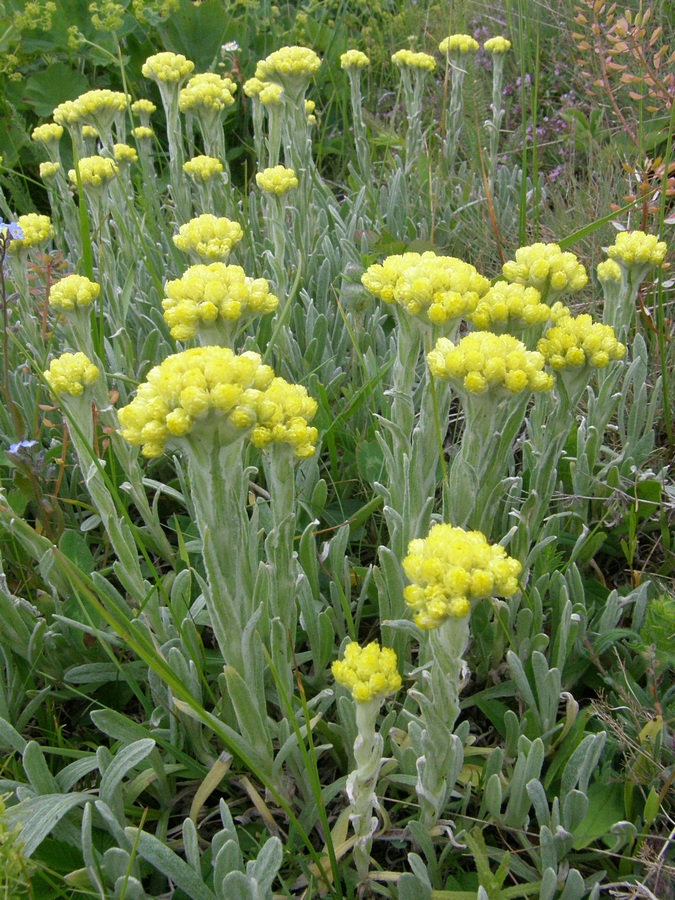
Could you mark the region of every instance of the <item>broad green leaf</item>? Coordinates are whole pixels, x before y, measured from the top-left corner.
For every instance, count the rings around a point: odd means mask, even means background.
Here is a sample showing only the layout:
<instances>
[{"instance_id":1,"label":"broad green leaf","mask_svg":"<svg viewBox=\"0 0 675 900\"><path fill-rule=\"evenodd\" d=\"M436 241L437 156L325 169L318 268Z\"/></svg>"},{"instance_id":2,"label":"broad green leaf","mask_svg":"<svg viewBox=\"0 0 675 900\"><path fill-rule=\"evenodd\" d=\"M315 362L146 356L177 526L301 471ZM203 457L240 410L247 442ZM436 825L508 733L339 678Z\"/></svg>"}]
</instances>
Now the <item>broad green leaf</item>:
<instances>
[{"instance_id":1,"label":"broad green leaf","mask_svg":"<svg viewBox=\"0 0 675 900\"><path fill-rule=\"evenodd\" d=\"M619 784L603 784L597 783L591 785L588 790L589 808L582 822L574 831L574 850L580 850L590 845L593 841L610 834L612 826L625 818L623 795L623 786Z\"/></svg>"}]
</instances>

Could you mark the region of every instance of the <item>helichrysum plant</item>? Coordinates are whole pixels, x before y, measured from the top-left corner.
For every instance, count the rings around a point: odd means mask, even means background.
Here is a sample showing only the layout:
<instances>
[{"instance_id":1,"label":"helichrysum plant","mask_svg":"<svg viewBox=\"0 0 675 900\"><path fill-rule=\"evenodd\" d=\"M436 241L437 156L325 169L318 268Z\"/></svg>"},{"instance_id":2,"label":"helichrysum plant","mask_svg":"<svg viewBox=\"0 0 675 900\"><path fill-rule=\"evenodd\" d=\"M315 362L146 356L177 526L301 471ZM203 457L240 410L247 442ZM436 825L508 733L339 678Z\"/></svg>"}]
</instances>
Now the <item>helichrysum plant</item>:
<instances>
[{"instance_id":1,"label":"helichrysum plant","mask_svg":"<svg viewBox=\"0 0 675 900\"><path fill-rule=\"evenodd\" d=\"M240 224L223 217L216 217L208 212L193 219L180 227L178 234L173 236L173 242L180 250L198 257L199 261L206 263L225 260L243 237L243 230Z\"/></svg>"},{"instance_id":2,"label":"helichrysum plant","mask_svg":"<svg viewBox=\"0 0 675 900\"><path fill-rule=\"evenodd\" d=\"M468 59L479 49L479 44L472 36L465 34L454 34L445 38L439 45L439 50L446 55L447 63L450 71L451 83L451 92L445 120L445 131L443 145L443 155L448 171L451 172L454 166L462 128L463 110L463 89Z\"/></svg>"}]
</instances>

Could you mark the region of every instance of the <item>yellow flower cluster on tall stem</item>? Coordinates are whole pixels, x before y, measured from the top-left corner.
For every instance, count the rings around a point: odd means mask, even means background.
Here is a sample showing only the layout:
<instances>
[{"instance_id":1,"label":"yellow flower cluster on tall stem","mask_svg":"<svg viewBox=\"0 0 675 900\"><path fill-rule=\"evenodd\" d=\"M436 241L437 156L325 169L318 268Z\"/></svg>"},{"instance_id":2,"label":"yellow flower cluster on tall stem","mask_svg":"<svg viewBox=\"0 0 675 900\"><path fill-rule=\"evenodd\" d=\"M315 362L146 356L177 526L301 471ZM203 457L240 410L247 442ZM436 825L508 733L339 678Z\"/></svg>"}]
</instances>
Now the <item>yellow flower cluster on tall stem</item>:
<instances>
[{"instance_id":1,"label":"yellow flower cluster on tall stem","mask_svg":"<svg viewBox=\"0 0 675 900\"><path fill-rule=\"evenodd\" d=\"M508 281L514 282L535 287L540 291L545 302L550 304L562 294L583 289L589 280L585 269L574 254L562 251L557 244L536 243L528 246L519 248L516 252L516 258L505 263L503 267L503 274Z\"/></svg>"},{"instance_id":2,"label":"yellow flower cluster on tall stem","mask_svg":"<svg viewBox=\"0 0 675 900\"><path fill-rule=\"evenodd\" d=\"M234 246L238 244L243 236L243 230L240 224L225 217L218 217L207 213L193 219L180 227L178 234L173 236L173 241L178 250L196 255L202 263L222 262L229 256Z\"/></svg>"}]
</instances>

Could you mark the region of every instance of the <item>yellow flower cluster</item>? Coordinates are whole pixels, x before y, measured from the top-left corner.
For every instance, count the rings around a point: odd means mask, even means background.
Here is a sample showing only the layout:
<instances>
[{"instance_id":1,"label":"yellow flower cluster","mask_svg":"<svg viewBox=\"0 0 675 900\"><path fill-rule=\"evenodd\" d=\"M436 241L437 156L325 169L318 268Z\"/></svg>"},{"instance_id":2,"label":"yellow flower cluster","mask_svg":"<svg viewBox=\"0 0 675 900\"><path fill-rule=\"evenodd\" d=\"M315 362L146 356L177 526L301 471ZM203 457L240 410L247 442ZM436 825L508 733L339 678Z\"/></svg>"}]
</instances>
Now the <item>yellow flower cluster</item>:
<instances>
[{"instance_id":1,"label":"yellow flower cluster","mask_svg":"<svg viewBox=\"0 0 675 900\"><path fill-rule=\"evenodd\" d=\"M377 700L382 700L390 694L396 693L401 688L402 680L398 672L396 654L393 649L379 646L378 642L373 642L362 648L355 640L346 645L343 660L332 663L332 673L337 683L349 689L355 702L364 704Z\"/></svg>"},{"instance_id":2,"label":"yellow flower cluster","mask_svg":"<svg viewBox=\"0 0 675 900\"><path fill-rule=\"evenodd\" d=\"M94 126L88 125L83 125L81 130L83 138L88 138L97 139L99 135L97 130Z\"/></svg>"},{"instance_id":3,"label":"yellow flower cluster","mask_svg":"<svg viewBox=\"0 0 675 900\"><path fill-rule=\"evenodd\" d=\"M236 355L229 348L205 347L187 350L169 357L149 372L131 403L118 412L122 436L133 445L141 445L143 455L150 458L162 455L169 440L186 436L199 426L210 427L219 422L229 433L220 435L231 442L251 433L257 426L271 425L276 431L274 439L291 443L295 455L302 458L312 455L317 430L307 427L302 443L295 443L298 437L298 425L312 418L316 410L316 402L308 397L304 388L275 378L273 370L262 363L260 355L252 352ZM275 387L274 397L285 394L288 398L284 410L268 396L268 390L275 381L282 382ZM285 418L288 406L301 412L292 418Z\"/></svg>"},{"instance_id":4,"label":"yellow flower cluster","mask_svg":"<svg viewBox=\"0 0 675 900\"><path fill-rule=\"evenodd\" d=\"M456 345L446 338L440 338L427 358L431 374L443 380L450 380L462 386L471 394L481 394L491 389L503 389L514 395L525 390L539 392L553 389L554 378L543 371L545 360L540 352L527 350L522 342L508 334L496 335L483 330L465 336Z\"/></svg>"},{"instance_id":5,"label":"yellow flower cluster","mask_svg":"<svg viewBox=\"0 0 675 900\"><path fill-rule=\"evenodd\" d=\"M65 353L52 361L44 376L54 394L61 395L81 396L87 386L94 384L99 378L99 370L83 352L76 353Z\"/></svg>"},{"instance_id":6,"label":"yellow flower cluster","mask_svg":"<svg viewBox=\"0 0 675 900\"><path fill-rule=\"evenodd\" d=\"M99 295L101 290L100 285L81 275L71 274L56 282L51 288L49 296L49 305L54 308L65 312L69 312L77 308L88 308Z\"/></svg>"},{"instance_id":7,"label":"yellow flower cluster","mask_svg":"<svg viewBox=\"0 0 675 900\"><path fill-rule=\"evenodd\" d=\"M344 53L340 57L341 68L345 70L352 69L359 69L367 67L370 65L370 58L364 53L355 49L351 49Z\"/></svg>"},{"instance_id":8,"label":"yellow flower cluster","mask_svg":"<svg viewBox=\"0 0 675 900\"><path fill-rule=\"evenodd\" d=\"M84 93L73 101L66 101L55 108L53 114L54 121L60 125L70 125L83 122L88 119L104 115L112 116L127 109L129 102L129 98L127 94L106 89L96 89Z\"/></svg>"},{"instance_id":9,"label":"yellow flower cluster","mask_svg":"<svg viewBox=\"0 0 675 900\"><path fill-rule=\"evenodd\" d=\"M255 77L263 81L269 80L278 82L282 84L287 84L289 80L296 82L300 79L305 80L315 74L321 66L321 61L318 55L311 49L299 46L286 46L272 53L264 60L258 63L255 73Z\"/></svg>"},{"instance_id":10,"label":"yellow flower cluster","mask_svg":"<svg viewBox=\"0 0 675 900\"><path fill-rule=\"evenodd\" d=\"M224 169L223 163L218 158L200 155L184 163L183 169L188 176L196 183L205 183L216 176L222 173Z\"/></svg>"},{"instance_id":11,"label":"yellow flower cluster","mask_svg":"<svg viewBox=\"0 0 675 900\"><path fill-rule=\"evenodd\" d=\"M625 356L626 347L616 339L614 331L611 326L593 322L591 315L569 316L561 319L557 325L550 329L538 343L538 350L545 358L549 366L558 372L569 367L579 368L586 365L602 368L606 367L611 360L620 360Z\"/></svg>"},{"instance_id":12,"label":"yellow flower cluster","mask_svg":"<svg viewBox=\"0 0 675 900\"><path fill-rule=\"evenodd\" d=\"M104 187L112 181L117 175L119 170L114 160L106 157L95 156L81 158L78 163L78 169L81 181L84 187ZM70 180L73 185L77 185L77 180L75 170L71 169L68 174Z\"/></svg>"},{"instance_id":13,"label":"yellow flower cluster","mask_svg":"<svg viewBox=\"0 0 675 900\"><path fill-rule=\"evenodd\" d=\"M485 41L483 45L483 48L486 52L494 54L505 54L512 46L510 41L502 36L496 36Z\"/></svg>"},{"instance_id":14,"label":"yellow flower cluster","mask_svg":"<svg viewBox=\"0 0 675 900\"><path fill-rule=\"evenodd\" d=\"M622 280L622 273L621 268L615 260L610 258L598 264L597 269L597 274L598 278L601 283L611 282L620 283Z\"/></svg>"},{"instance_id":15,"label":"yellow flower cluster","mask_svg":"<svg viewBox=\"0 0 675 900\"><path fill-rule=\"evenodd\" d=\"M401 564L408 579L413 583L404 589L404 597L408 605L415 613L414 622L423 630L437 627L450 617L463 618L469 615L472 602L492 596L510 597L518 588L518 577L522 568L520 562L508 556L502 545L491 545L480 531L468 531L446 524L433 525L426 539L417 539L410 542L407 555Z\"/></svg>"},{"instance_id":16,"label":"yellow flower cluster","mask_svg":"<svg viewBox=\"0 0 675 900\"><path fill-rule=\"evenodd\" d=\"M173 242L178 249L184 252L196 252L200 257L213 261L222 261L229 255L232 249L243 238L243 229L239 224L224 217L217 217L211 214L204 214L195 218L180 227L178 235L174 235Z\"/></svg>"},{"instance_id":17,"label":"yellow flower cluster","mask_svg":"<svg viewBox=\"0 0 675 900\"><path fill-rule=\"evenodd\" d=\"M260 189L278 195L282 195L292 189L297 187L299 183L295 170L279 165L274 167L268 168L256 174L256 183Z\"/></svg>"},{"instance_id":18,"label":"yellow flower cluster","mask_svg":"<svg viewBox=\"0 0 675 900\"><path fill-rule=\"evenodd\" d=\"M536 243L532 245L520 248L516 252L516 259L506 262L503 266L503 273L508 281L529 285L541 290L547 287L556 294L566 290L574 291L581 290L588 283L588 277L585 269L574 254L561 251L557 244Z\"/></svg>"},{"instance_id":19,"label":"yellow flower cluster","mask_svg":"<svg viewBox=\"0 0 675 900\"><path fill-rule=\"evenodd\" d=\"M149 140L154 137L154 133L153 129L147 126L139 126L131 130L132 136L141 141L145 140Z\"/></svg>"},{"instance_id":20,"label":"yellow flower cluster","mask_svg":"<svg viewBox=\"0 0 675 900\"><path fill-rule=\"evenodd\" d=\"M370 266L361 278L362 283L367 290L387 303L396 303L405 309L409 314L428 319L432 324L442 324L461 316L474 312L480 299L490 289L490 282L478 273L474 267L464 261L451 257L437 256L432 250L421 254L413 252L387 257L383 263Z\"/></svg>"},{"instance_id":21,"label":"yellow flower cluster","mask_svg":"<svg viewBox=\"0 0 675 900\"><path fill-rule=\"evenodd\" d=\"M54 177L61 168L61 162L56 162L47 161L40 163L39 172L40 176L44 181Z\"/></svg>"},{"instance_id":22,"label":"yellow flower cluster","mask_svg":"<svg viewBox=\"0 0 675 900\"><path fill-rule=\"evenodd\" d=\"M54 237L55 232L49 216L33 213L19 216L17 223L23 233L23 239L14 238L9 245L9 251L16 254L19 250L41 245L45 243Z\"/></svg>"},{"instance_id":23,"label":"yellow flower cluster","mask_svg":"<svg viewBox=\"0 0 675 900\"><path fill-rule=\"evenodd\" d=\"M607 251L609 257L617 261L627 267L633 265L646 265L659 266L663 261L667 251L667 246L665 242L659 241L657 236L640 231L619 232L614 245L610 246Z\"/></svg>"},{"instance_id":24,"label":"yellow flower cluster","mask_svg":"<svg viewBox=\"0 0 675 900\"><path fill-rule=\"evenodd\" d=\"M139 116L149 116L156 112L157 107L153 102L148 99L142 98L131 103L131 109L133 113Z\"/></svg>"},{"instance_id":25,"label":"yellow flower cluster","mask_svg":"<svg viewBox=\"0 0 675 900\"><path fill-rule=\"evenodd\" d=\"M222 77L214 72L194 75L180 92L179 99L179 108L181 112L197 112L201 110L219 112L234 104L234 94L238 85L228 77Z\"/></svg>"},{"instance_id":26,"label":"yellow flower cluster","mask_svg":"<svg viewBox=\"0 0 675 900\"><path fill-rule=\"evenodd\" d=\"M258 423L253 429L250 436L251 443L261 450L273 443L285 443L291 445L296 458L303 459L311 457L314 453L318 436L317 429L307 423L316 415L317 404L307 393L304 387L286 382L283 378L276 377L265 392L263 399L257 407Z\"/></svg>"},{"instance_id":27,"label":"yellow flower cluster","mask_svg":"<svg viewBox=\"0 0 675 900\"><path fill-rule=\"evenodd\" d=\"M200 326L221 319L232 322L242 318L266 314L274 311L278 305L278 298L269 292L269 285L266 279L254 279L245 275L244 270L238 266L217 262L209 265L196 265L189 268L181 278L167 282L165 289L167 296L162 302L164 317L171 330L171 334L174 339L183 341L195 336Z\"/></svg>"},{"instance_id":28,"label":"yellow flower cluster","mask_svg":"<svg viewBox=\"0 0 675 900\"><path fill-rule=\"evenodd\" d=\"M189 75L194 70L194 63L181 54L175 54L171 52L161 52L147 58L141 70L144 77L160 82L169 83L176 83Z\"/></svg>"},{"instance_id":29,"label":"yellow flower cluster","mask_svg":"<svg viewBox=\"0 0 675 900\"><path fill-rule=\"evenodd\" d=\"M440 51L447 54L456 53L463 53L476 52L479 48L479 44L472 36L465 34L455 34L447 37L440 43L439 48Z\"/></svg>"},{"instance_id":30,"label":"yellow flower cluster","mask_svg":"<svg viewBox=\"0 0 675 900\"><path fill-rule=\"evenodd\" d=\"M255 77L252 77L245 82L243 86L243 90L246 96L250 98L257 98L268 84L267 82Z\"/></svg>"},{"instance_id":31,"label":"yellow flower cluster","mask_svg":"<svg viewBox=\"0 0 675 900\"><path fill-rule=\"evenodd\" d=\"M260 101L265 107L279 105L283 102L284 90L280 84L276 83L266 83L258 95Z\"/></svg>"},{"instance_id":32,"label":"yellow flower cluster","mask_svg":"<svg viewBox=\"0 0 675 900\"><path fill-rule=\"evenodd\" d=\"M116 143L113 148L115 161L119 163L134 163L138 161L138 154L135 148L123 143Z\"/></svg>"},{"instance_id":33,"label":"yellow flower cluster","mask_svg":"<svg viewBox=\"0 0 675 900\"><path fill-rule=\"evenodd\" d=\"M521 327L526 327L549 320L550 308L541 301L541 295L537 289L520 284L500 281L495 283L479 302L475 311L467 317L478 329L486 330L509 322Z\"/></svg>"},{"instance_id":34,"label":"yellow flower cluster","mask_svg":"<svg viewBox=\"0 0 675 900\"><path fill-rule=\"evenodd\" d=\"M394 64L400 67L429 71L433 71L436 66L436 61L433 56L422 52L416 52L406 49L402 49L393 54L391 59Z\"/></svg>"},{"instance_id":35,"label":"yellow flower cluster","mask_svg":"<svg viewBox=\"0 0 675 900\"><path fill-rule=\"evenodd\" d=\"M58 142L62 136L64 131L63 126L55 123L45 123L45 124L35 127L31 135L33 141L45 144L54 143Z\"/></svg>"}]
</instances>

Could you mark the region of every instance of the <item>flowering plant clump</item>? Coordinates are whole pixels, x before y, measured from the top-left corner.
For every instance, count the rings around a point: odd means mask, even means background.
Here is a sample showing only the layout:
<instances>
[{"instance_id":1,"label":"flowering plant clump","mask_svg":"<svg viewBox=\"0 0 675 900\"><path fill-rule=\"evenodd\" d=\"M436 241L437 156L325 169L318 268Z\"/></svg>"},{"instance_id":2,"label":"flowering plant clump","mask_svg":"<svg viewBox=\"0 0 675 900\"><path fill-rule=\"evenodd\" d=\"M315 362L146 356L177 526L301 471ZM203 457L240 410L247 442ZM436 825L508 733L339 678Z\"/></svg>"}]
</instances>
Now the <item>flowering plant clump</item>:
<instances>
[{"instance_id":1,"label":"flowering plant clump","mask_svg":"<svg viewBox=\"0 0 675 900\"><path fill-rule=\"evenodd\" d=\"M238 85L228 77L222 77L215 73L204 73L193 76L181 91L179 97L179 107L181 112L195 112L201 110L219 112L234 104L234 94Z\"/></svg>"},{"instance_id":2,"label":"flowering plant clump","mask_svg":"<svg viewBox=\"0 0 675 900\"><path fill-rule=\"evenodd\" d=\"M31 213L19 217L17 223L23 235L21 238L14 238L9 246L10 253L15 253L23 249L38 246L45 243L54 237L55 232L49 216L40 214Z\"/></svg>"},{"instance_id":3,"label":"flowering plant clump","mask_svg":"<svg viewBox=\"0 0 675 900\"><path fill-rule=\"evenodd\" d=\"M294 85L300 80L304 82L318 71L321 65L321 59L313 50L300 46L286 46L272 53L264 60L259 62L254 76L262 81L276 81L287 87Z\"/></svg>"},{"instance_id":4,"label":"flowering plant clump","mask_svg":"<svg viewBox=\"0 0 675 900\"><path fill-rule=\"evenodd\" d=\"M436 628L449 618L463 618L469 615L473 602L492 596L509 597L518 590L518 577L522 568L520 562L508 556L502 546L489 543L480 531L466 531L448 524L433 525L426 539L417 539L410 542L407 555L402 563L405 574L412 583L404 589L404 600L415 613L415 623L422 629Z\"/></svg>"},{"instance_id":5,"label":"flowering plant clump","mask_svg":"<svg viewBox=\"0 0 675 900\"><path fill-rule=\"evenodd\" d=\"M104 187L108 184L116 177L119 172L119 168L113 159L107 157L95 156L81 158L77 164L79 175L82 183L84 187ZM77 179L75 170L71 169L68 174L70 180L73 185L77 185Z\"/></svg>"},{"instance_id":6,"label":"flowering plant clump","mask_svg":"<svg viewBox=\"0 0 675 900\"><path fill-rule=\"evenodd\" d=\"M282 195L294 188L298 187L298 179L294 170L280 165L266 169L256 174L256 182L259 188L273 194Z\"/></svg>"},{"instance_id":7,"label":"flowering plant clump","mask_svg":"<svg viewBox=\"0 0 675 900\"><path fill-rule=\"evenodd\" d=\"M433 56L422 52L416 52L406 49L402 49L393 54L391 58L392 62L397 66L401 68L405 68L418 69L428 71L433 71L436 66L436 61Z\"/></svg>"},{"instance_id":8,"label":"flowering plant clump","mask_svg":"<svg viewBox=\"0 0 675 900\"><path fill-rule=\"evenodd\" d=\"M541 302L541 293L535 288L516 283L502 282L495 283L479 302L475 310L468 317L475 327L484 330L508 324L512 326L523 328L547 321L551 311L547 305Z\"/></svg>"},{"instance_id":9,"label":"flowering plant clump","mask_svg":"<svg viewBox=\"0 0 675 900\"><path fill-rule=\"evenodd\" d=\"M36 127L31 134L32 140L39 143L47 144L56 143L61 139L64 130L62 125L54 123L46 123Z\"/></svg>"},{"instance_id":10,"label":"flowering plant clump","mask_svg":"<svg viewBox=\"0 0 675 900\"><path fill-rule=\"evenodd\" d=\"M565 317L542 337L536 346L553 370L560 371L569 367L578 368L588 365L600 368L606 367L610 361L622 359L626 353L626 347L616 339L614 331L611 326L593 322L589 314Z\"/></svg>"},{"instance_id":11,"label":"flowering plant clump","mask_svg":"<svg viewBox=\"0 0 675 900\"><path fill-rule=\"evenodd\" d=\"M67 313L78 308L88 308L99 295L101 289L100 285L81 275L71 274L56 282L51 288L49 296L49 306Z\"/></svg>"},{"instance_id":12,"label":"flowering plant clump","mask_svg":"<svg viewBox=\"0 0 675 900\"><path fill-rule=\"evenodd\" d=\"M216 262L209 265L197 265L188 269L180 279L169 281L166 285L167 298L163 300L164 316L174 338L183 341L195 336L201 324L213 323L219 318L232 322L242 318L274 312L278 305L278 298L269 292L269 285L266 279L254 279L246 276L242 267Z\"/></svg>"},{"instance_id":13,"label":"flowering plant clump","mask_svg":"<svg viewBox=\"0 0 675 900\"><path fill-rule=\"evenodd\" d=\"M147 58L141 69L143 76L159 82L170 83L179 82L193 71L194 63L181 54L177 54L170 52L161 52Z\"/></svg>"},{"instance_id":14,"label":"flowering plant clump","mask_svg":"<svg viewBox=\"0 0 675 900\"><path fill-rule=\"evenodd\" d=\"M506 262L503 267L503 273L508 281L534 286L548 297L567 291L578 291L587 285L588 277L585 269L573 253L561 251L557 244L536 243L532 245L520 248L516 252L516 259Z\"/></svg>"},{"instance_id":15,"label":"flowering plant clump","mask_svg":"<svg viewBox=\"0 0 675 900\"><path fill-rule=\"evenodd\" d=\"M308 442L296 443L299 419L310 420L316 412L316 402L307 396L305 388L282 381L269 396L267 391L276 379L272 368L263 364L260 355L249 351L237 356L231 349L212 346L187 350L169 357L148 372L146 381L139 386L136 397L118 412L121 434L131 445L141 445L144 457L161 457L170 441L187 436L199 427L214 421L224 426L222 441L230 443L251 432L256 426L283 426L274 439L292 443L294 455L304 458L309 454ZM287 402L297 414L289 418L285 408L279 409L279 394L288 398ZM304 436L308 440L317 436L315 429L308 429Z\"/></svg>"},{"instance_id":16,"label":"flowering plant clump","mask_svg":"<svg viewBox=\"0 0 675 900\"><path fill-rule=\"evenodd\" d=\"M627 267L633 265L645 265L658 266L664 261L667 250L667 245L664 241L660 241L656 235L648 234L642 231L625 231L618 234L614 244L607 249L608 257Z\"/></svg>"},{"instance_id":17,"label":"flowering plant clump","mask_svg":"<svg viewBox=\"0 0 675 900\"><path fill-rule=\"evenodd\" d=\"M99 370L83 352L65 353L51 362L48 370L44 372L44 377L55 395L70 395L76 397L81 396L87 387L95 383L99 376Z\"/></svg>"},{"instance_id":18,"label":"flowering plant clump","mask_svg":"<svg viewBox=\"0 0 675 900\"><path fill-rule=\"evenodd\" d=\"M351 69L359 69L367 67L370 65L370 58L364 53L355 49L351 49L340 55L340 63L342 68L346 70Z\"/></svg>"},{"instance_id":19,"label":"flowering plant clump","mask_svg":"<svg viewBox=\"0 0 675 900\"><path fill-rule=\"evenodd\" d=\"M207 182L224 171L224 166L222 162L214 157L200 155L184 163L183 168L185 172L194 182L198 184Z\"/></svg>"},{"instance_id":20,"label":"flowering plant clump","mask_svg":"<svg viewBox=\"0 0 675 900\"><path fill-rule=\"evenodd\" d=\"M355 701L360 704L369 703L377 699L381 700L400 689L402 680L397 668L397 660L395 650L385 647L381 648L377 642L373 642L362 648L355 640L346 645L343 660L332 663L332 673L337 683L349 689Z\"/></svg>"},{"instance_id":21,"label":"flowering plant clump","mask_svg":"<svg viewBox=\"0 0 675 900\"><path fill-rule=\"evenodd\" d=\"M387 303L396 303L411 315L420 317L437 326L474 312L480 299L489 291L490 283L473 266L461 260L451 257L437 256L432 250L422 254L410 253L387 257L383 263L370 266L361 278L362 283L367 290Z\"/></svg>"},{"instance_id":22,"label":"flowering plant clump","mask_svg":"<svg viewBox=\"0 0 675 900\"><path fill-rule=\"evenodd\" d=\"M471 394L480 394L490 390L501 389L513 394L527 390L536 392L551 390L554 383L553 377L543 371L545 360L540 352L527 350L524 344L509 334L498 335L482 331L469 334L455 344L446 338L440 338L435 347L428 355L428 362L431 373L439 379L453 381Z\"/></svg>"},{"instance_id":23,"label":"flowering plant clump","mask_svg":"<svg viewBox=\"0 0 675 900\"><path fill-rule=\"evenodd\" d=\"M498 55L506 53L512 46L509 40L502 36L496 36L484 41L483 48L486 52Z\"/></svg>"},{"instance_id":24,"label":"flowering plant clump","mask_svg":"<svg viewBox=\"0 0 675 900\"><path fill-rule=\"evenodd\" d=\"M224 217L217 217L211 214L204 214L193 219L180 227L179 234L173 236L173 242L180 251L197 253L202 258L214 261L222 261L229 255L232 249L243 238L243 229L239 224Z\"/></svg>"},{"instance_id":25,"label":"flowering plant clump","mask_svg":"<svg viewBox=\"0 0 675 900\"><path fill-rule=\"evenodd\" d=\"M463 53L476 52L479 48L479 44L472 36L465 34L455 34L447 37L439 44L439 51L449 54L454 53Z\"/></svg>"}]
</instances>

